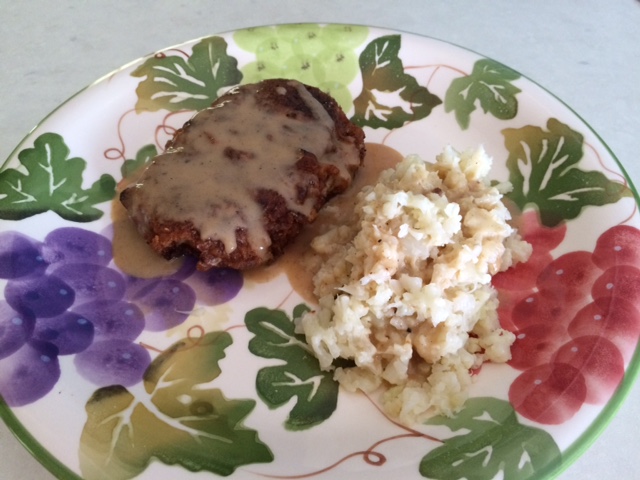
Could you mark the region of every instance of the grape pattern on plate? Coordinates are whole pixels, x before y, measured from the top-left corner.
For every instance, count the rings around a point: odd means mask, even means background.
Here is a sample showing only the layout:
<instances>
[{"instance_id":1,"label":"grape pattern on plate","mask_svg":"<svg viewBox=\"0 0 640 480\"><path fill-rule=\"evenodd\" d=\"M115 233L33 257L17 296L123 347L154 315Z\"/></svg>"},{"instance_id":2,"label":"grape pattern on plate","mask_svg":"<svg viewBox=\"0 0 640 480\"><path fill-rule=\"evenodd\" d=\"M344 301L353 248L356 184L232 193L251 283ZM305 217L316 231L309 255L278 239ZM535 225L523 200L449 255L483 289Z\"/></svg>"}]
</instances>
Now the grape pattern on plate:
<instances>
[{"instance_id":1,"label":"grape pattern on plate","mask_svg":"<svg viewBox=\"0 0 640 480\"><path fill-rule=\"evenodd\" d=\"M10 406L26 405L39 399L53 389L60 376L59 355L73 355L77 372L85 379L100 387L115 384L130 386L140 381L151 360L150 352L136 340L143 331L164 331L184 323L197 304L217 305L233 299L242 287L243 279L239 272L229 269L214 269L207 272L196 272L195 262L187 260L175 274L159 278L143 279L123 274L112 264L113 254L111 240L103 235L76 227L63 227L51 231L42 242L13 231L0 232L0 278L5 279L4 301L0 302L0 394Z\"/></svg>"},{"instance_id":2,"label":"grape pattern on plate","mask_svg":"<svg viewBox=\"0 0 640 480\"><path fill-rule=\"evenodd\" d=\"M544 424L560 424L572 418L584 404L605 404L623 379L626 363L630 360L640 335L640 230L628 225L617 225L600 234L593 252L583 251L567 252L552 260L550 252L563 241L566 231L564 224L551 228L541 225L537 212L530 210L521 216L521 234L534 247L531 260L495 276L493 284L498 289L501 302L499 314L502 325L516 334L510 365L522 372L509 388L509 398L516 411L528 419Z\"/></svg>"}]
</instances>

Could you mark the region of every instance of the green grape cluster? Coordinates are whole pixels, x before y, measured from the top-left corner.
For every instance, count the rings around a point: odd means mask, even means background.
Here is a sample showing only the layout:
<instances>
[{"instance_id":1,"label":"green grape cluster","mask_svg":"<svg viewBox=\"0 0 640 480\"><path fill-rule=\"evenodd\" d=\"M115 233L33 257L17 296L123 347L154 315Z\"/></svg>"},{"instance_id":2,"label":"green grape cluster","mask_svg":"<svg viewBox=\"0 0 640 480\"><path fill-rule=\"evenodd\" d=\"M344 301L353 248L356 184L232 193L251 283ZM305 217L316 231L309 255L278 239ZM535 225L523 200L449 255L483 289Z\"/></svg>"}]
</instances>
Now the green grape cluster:
<instances>
[{"instance_id":1,"label":"green grape cluster","mask_svg":"<svg viewBox=\"0 0 640 480\"><path fill-rule=\"evenodd\" d=\"M343 25L296 24L253 28L239 31L234 34L234 39L239 47L256 54L256 60L246 65L241 69L245 83L254 83L270 78L290 78L319 88L334 97L346 113L353 108L353 98L349 90L349 85L357 76L359 72L358 58L356 48L366 40L368 33L367 27Z\"/></svg>"}]
</instances>

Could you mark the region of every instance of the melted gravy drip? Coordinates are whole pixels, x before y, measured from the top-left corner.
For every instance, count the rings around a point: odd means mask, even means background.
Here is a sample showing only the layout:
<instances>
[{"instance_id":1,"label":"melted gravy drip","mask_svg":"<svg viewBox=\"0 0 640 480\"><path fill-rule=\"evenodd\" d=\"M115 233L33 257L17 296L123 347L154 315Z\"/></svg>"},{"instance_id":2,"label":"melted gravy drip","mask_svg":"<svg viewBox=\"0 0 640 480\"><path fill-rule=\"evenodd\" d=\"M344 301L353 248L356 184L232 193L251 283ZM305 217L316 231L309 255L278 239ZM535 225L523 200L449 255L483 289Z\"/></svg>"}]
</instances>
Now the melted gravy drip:
<instances>
[{"instance_id":1,"label":"melted gravy drip","mask_svg":"<svg viewBox=\"0 0 640 480\"><path fill-rule=\"evenodd\" d=\"M284 254L271 265L244 272L245 280L250 283L265 283L282 274L286 275L293 289L308 302L317 303L317 299L313 293L313 276L319 265L320 260L314 253L310 246L311 241L317 236L340 224L346 224L352 215L357 194L366 186L375 184L381 172L387 169L392 168L403 159L402 155L394 149L381 144L367 143L364 163L358 171L352 185L343 193L330 200L320 211L315 221L304 228L301 233L285 250Z\"/></svg>"},{"instance_id":2,"label":"melted gravy drip","mask_svg":"<svg viewBox=\"0 0 640 480\"><path fill-rule=\"evenodd\" d=\"M127 211L117 197L112 202L111 215L113 226L113 234L112 245L114 262L123 273L140 278L156 278L173 274L177 272L184 262L183 258L178 258L167 260L154 251L147 243L137 230L136 226L130 218Z\"/></svg>"},{"instance_id":3,"label":"melted gravy drip","mask_svg":"<svg viewBox=\"0 0 640 480\"><path fill-rule=\"evenodd\" d=\"M263 210L254 198L258 190L274 190L284 197L289 209L307 216L314 210L315 198L301 198L296 186L305 182L310 174L295 168L301 148L316 155L319 162L336 166L345 179L351 179L342 159L351 145L339 141L335 136L334 122L321 104L298 82L289 81L276 92L282 95L298 94L310 110L314 118L297 115L293 118L280 111L260 105L256 100L257 87L252 90L233 90L228 100L200 112L193 117L188 128L177 139L173 147L154 159L152 168L148 168L134 186L143 194L135 196L134 212L142 205L154 205L155 211L147 213L178 222L190 221L198 230L203 239L210 238L222 241L228 253L236 249L236 229L246 229L254 251L266 254L271 241L263 225Z\"/></svg>"},{"instance_id":4,"label":"melted gravy drip","mask_svg":"<svg viewBox=\"0 0 640 480\"><path fill-rule=\"evenodd\" d=\"M339 223L345 223L353 210L356 195L364 186L374 184L382 171L393 167L402 159L402 155L392 148L379 144L367 143L366 148L366 155L364 163L357 173L353 183L349 189L331 200L325 205L314 222L306 226L298 237L285 249L285 253L272 265L244 272L247 285L266 282L282 274L286 274L293 289L307 301L315 304L317 300L313 294L313 270L307 267L309 263L316 261L309 245L313 238ZM112 216L114 232L113 241L113 254L116 265L124 272L130 275L142 278L153 278L173 274L182 266L183 258L168 261L152 250L139 234L133 221L128 217L127 212L116 197L112 205Z\"/></svg>"}]
</instances>

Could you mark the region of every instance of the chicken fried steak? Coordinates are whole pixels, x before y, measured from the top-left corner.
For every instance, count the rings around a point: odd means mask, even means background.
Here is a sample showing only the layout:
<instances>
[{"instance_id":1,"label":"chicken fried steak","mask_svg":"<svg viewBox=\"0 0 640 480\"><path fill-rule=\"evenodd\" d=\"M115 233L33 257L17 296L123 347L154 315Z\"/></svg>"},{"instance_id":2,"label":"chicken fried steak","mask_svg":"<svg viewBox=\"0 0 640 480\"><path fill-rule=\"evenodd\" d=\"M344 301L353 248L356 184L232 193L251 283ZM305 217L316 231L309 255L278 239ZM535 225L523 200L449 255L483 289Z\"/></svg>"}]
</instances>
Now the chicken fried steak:
<instances>
[{"instance_id":1,"label":"chicken fried steak","mask_svg":"<svg viewBox=\"0 0 640 480\"><path fill-rule=\"evenodd\" d=\"M206 270L212 267L252 268L267 263L281 254L285 246L298 234L305 224L314 220L320 208L334 195L347 189L363 160L365 152L363 131L349 121L335 100L318 89L291 80L275 79L234 88L186 123L167 144L165 152L154 159L136 182L121 193L120 199L141 234L153 249L167 259L187 254L198 256L198 269Z\"/></svg>"}]
</instances>

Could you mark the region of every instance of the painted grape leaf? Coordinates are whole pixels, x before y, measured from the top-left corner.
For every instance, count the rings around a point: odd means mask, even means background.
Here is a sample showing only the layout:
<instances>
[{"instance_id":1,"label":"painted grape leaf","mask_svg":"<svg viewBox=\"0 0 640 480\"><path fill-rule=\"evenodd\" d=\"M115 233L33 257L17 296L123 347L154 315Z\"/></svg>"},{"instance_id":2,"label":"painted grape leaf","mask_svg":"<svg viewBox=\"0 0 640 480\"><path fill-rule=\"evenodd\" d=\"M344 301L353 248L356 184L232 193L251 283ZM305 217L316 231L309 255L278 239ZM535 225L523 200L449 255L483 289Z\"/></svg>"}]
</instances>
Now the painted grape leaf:
<instances>
[{"instance_id":1,"label":"painted grape leaf","mask_svg":"<svg viewBox=\"0 0 640 480\"><path fill-rule=\"evenodd\" d=\"M169 465L179 465L190 471L206 471L225 476L232 474L237 467L248 464L271 462L274 456L269 448L259 440L257 432L241 424L255 406L255 400L228 400L219 389L209 387L208 383L216 379L221 373L219 362L225 357L224 350L233 342L228 332L210 332L197 339L186 339L178 342L158 356L147 369L144 378L144 391L131 392L121 386L112 386L98 389L86 404L87 417L80 443L80 464L83 477L89 480L100 479L121 480L133 478L145 470L154 459Z\"/></svg>"},{"instance_id":2,"label":"painted grape leaf","mask_svg":"<svg viewBox=\"0 0 640 480\"><path fill-rule=\"evenodd\" d=\"M104 174L87 189L83 188L83 175L87 162L79 157L69 158L70 151L60 135L53 133L44 133L35 139L33 148L22 149L17 155L22 168L9 168L0 172L0 218L10 220L19 220L51 210L64 219L76 222L88 222L98 219L103 215L103 211L93 206L111 200L115 195L116 180L110 175Z\"/></svg>"},{"instance_id":3,"label":"painted grape leaf","mask_svg":"<svg viewBox=\"0 0 640 480\"><path fill-rule=\"evenodd\" d=\"M242 74L237 67L237 60L227 54L227 43L222 37L208 37L194 45L191 56L186 59L180 55L172 55L158 54L148 59L131 73L135 77L145 77L136 88L137 97L136 111L157 111L163 109L171 111L190 110L201 110L208 107L219 95L220 89L236 85L242 80Z\"/></svg>"},{"instance_id":4,"label":"painted grape leaf","mask_svg":"<svg viewBox=\"0 0 640 480\"><path fill-rule=\"evenodd\" d=\"M445 440L443 445L431 451L422 458L419 468L420 473L425 477L436 480L504 478L506 480L524 480L534 476L542 478L543 474L560 465L561 453L552 436L543 430L519 423L515 411L507 401L489 397L469 398L464 409L453 418L439 416L429 419L426 423L432 425L442 425L459 434Z\"/></svg>"},{"instance_id":5,"label":"painted grape leaf","mask_svg":"<svg viewBox=\"0 0 640 480\"><path fill-rule=\"evenodd\" d=\"M547 130L531 125L516 129L511 127L502 131L509 154L506 165L509 171L509 179L514 188L507 196L523 210L526 205L533 204L537 207L542 224L548 227L554 227L563 221L577 218L584 207L591 206L599 206L616 202L623 197L633 196L631 190L625 185L607 178L602 172L580 170L578 165L583 156L583 136L558 120L551 117L547 123Z\"/></svg>"},{"instance_id":6,"label":"painted grape leaf","mask_svg":"<svg viewBox=\"0 0 640 480\"><path fill-rule=\"evenodd\" d=\"M339 386L333 379L333 373L321 370L317 360L306 343L304 336L295 334L294 324L283 311L257 308L248 312L245 317L245 323L248 329L254 336L249 343L249 350L255 355L265 358L284 360L283 364L263 368L257 373L256 386L259 395L269 408L278 408L296 397L296 402L285 423L285 427L290 430L300 430L307 429L320 423L330 417L336 408ZM294 310L294 318L301 316L308 307L299 304Z\"/></svg>"},{"instance_id":7,"label":"painted grape leaf","mask_svg":"<svg viewBox=\"0 0 640 480\"><path fill-rule=\"evenodd\" d=\"M138 172L158 154L156 146L152 144L144 146L136 153L136 157L133 159L126 159L121 166L121 170L122 178L127 178Z\"/></svg>"},{"instance_id":8,"label":"painted grape leaf","mask_svg":"<svg viewBox=\"0 0 640 480\"><path fill-rule=\"evenodd\" d=\"M516 96L521 90L510 82L520 78L519 74L513 70L491 59L482 59L475 62L472 72L469 76L454 79L445 95L445 100L444 104L446 112L454 111L458 123L463 130L469 127L471 113L475 111L478 103L485 113L490 113L497 118L503 120L513 119L517 114L518 104Z\"/></svg>"},{"instance_id":9,"label":"painted grape leaf","mask_svg":"<svg viewBox=\"0 0 640 480\"><path fill-rule=\"evenodd\" d=\"M401 35L390 35L378 38L369 43L360 56L359 61L363 84L362 92L354 101L355 113L351 119L356 124L373 128L385 128L390 129L402 127L406 122L418 120L428 116L434 107L443 102L425 87L419 85L415 78L405 72L402 61L399 57L401 42Z\"/></svg>"}]
</instances>

